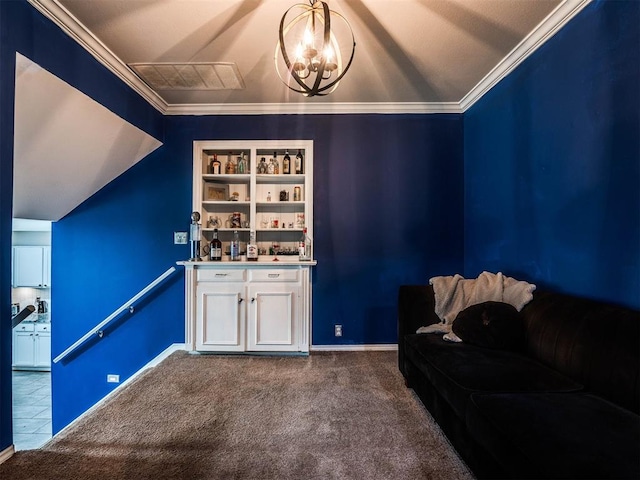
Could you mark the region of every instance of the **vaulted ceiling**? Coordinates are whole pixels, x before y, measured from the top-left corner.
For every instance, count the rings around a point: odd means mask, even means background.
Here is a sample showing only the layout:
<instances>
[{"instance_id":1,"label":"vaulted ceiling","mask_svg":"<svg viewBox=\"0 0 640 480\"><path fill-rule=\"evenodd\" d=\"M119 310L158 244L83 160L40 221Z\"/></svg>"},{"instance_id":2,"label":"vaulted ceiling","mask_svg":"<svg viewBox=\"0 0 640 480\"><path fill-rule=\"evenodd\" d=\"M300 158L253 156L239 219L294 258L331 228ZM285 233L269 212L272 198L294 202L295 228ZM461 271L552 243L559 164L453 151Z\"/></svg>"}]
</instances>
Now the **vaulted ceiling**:
<instances>
[{"instance_id":1,"label":"vaulted ceiling","mask_svg":"<svg viewBox=\"0 0 640 480\"><path fill-rule=\"evenodd\" d=\"M325 97L306 98L287 89L275 72L274 57L280 19L296 0L29 0L38 8L59 23L144 95L164 113L264 113L290 111L327 112L350 111L459 111L464 109L579 11L590 0L328 0L329 7L344 16L351 24L357 46L353 64L336 91ZM129 64L148 63L232 62L236 64L244 85L244 89L222 90L153 90L135 75Z\"/></svg>"}]
</instances>

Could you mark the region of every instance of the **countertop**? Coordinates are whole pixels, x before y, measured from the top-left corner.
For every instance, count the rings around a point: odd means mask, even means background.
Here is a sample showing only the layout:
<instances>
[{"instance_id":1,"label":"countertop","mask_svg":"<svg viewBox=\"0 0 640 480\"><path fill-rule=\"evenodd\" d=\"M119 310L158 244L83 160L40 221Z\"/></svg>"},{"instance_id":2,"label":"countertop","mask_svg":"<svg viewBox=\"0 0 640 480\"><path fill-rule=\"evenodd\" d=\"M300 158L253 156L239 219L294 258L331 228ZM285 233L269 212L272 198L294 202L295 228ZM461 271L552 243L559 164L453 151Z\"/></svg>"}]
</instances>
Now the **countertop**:
<instances>
[{"instance_id":1,"label":"countertop","mask_svg":"<svg viewBox=\"0 0 640 480\"><path fill-rule=\"evenodd\" d=\"M50 323L50 317L49 313L32 313L32 314L25 318L21 323Z\"/></svg>"},{"instance_id":2,"label":"countertop","mask_svg":"<svg viewBox=\"0 0 640 480\"><path fill-rule=\"evenodd\" d=\"M179 265L192 267L211 268L248 268L258 266L263 267L267 266L276 268L279 267L293 266L308 267L317 265L317 260L305 261L300 261L297 256L277 256L278 260L274 260L272 256L259 256L257 261L247 261L245 257L238 261L222 260L224 261L193 261L189 260L175 262Z\"/></svg>"}]
</instances>

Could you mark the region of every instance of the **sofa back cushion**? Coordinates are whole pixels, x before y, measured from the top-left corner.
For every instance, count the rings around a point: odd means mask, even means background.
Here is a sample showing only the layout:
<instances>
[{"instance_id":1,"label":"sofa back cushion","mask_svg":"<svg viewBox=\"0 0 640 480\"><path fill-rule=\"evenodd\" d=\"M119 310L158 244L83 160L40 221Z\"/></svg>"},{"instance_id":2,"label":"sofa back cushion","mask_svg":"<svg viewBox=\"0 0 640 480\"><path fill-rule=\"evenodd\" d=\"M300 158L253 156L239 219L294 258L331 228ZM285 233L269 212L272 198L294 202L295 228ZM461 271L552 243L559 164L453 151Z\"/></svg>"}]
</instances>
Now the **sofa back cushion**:
<instances>
[{"instance_id":1,"label":"sofa back cushion","mask_svg":"<svg viewBox=\"0 0 640 480\"><path fill-rule=\"evenodd\" d=\"M640 413L640 312L619 306L559 293L537 290L532 301L521 310L526 330L525 340L527 353L585 386L589 390L636 413Z\"/></svg>"}]
</instances>

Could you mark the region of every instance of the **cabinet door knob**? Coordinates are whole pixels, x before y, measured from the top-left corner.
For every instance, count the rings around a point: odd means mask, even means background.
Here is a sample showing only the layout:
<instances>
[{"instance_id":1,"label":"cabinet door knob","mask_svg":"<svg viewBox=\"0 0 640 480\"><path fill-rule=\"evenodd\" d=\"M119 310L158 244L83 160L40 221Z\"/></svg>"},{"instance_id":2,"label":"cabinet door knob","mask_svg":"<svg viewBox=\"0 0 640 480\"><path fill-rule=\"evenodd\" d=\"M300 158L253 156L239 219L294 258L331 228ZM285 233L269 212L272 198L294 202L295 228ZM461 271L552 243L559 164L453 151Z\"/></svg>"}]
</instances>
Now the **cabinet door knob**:
<instances>
[{"instance_id":1,"label":"cabinet door knob","mask_svg":"<svg viewBox=\"0 0 640 480\"><path fill-rule=\"evenodd\" d=\"M252 297L251 302L254 303L256 299L254 297L253 299Z\"/></svg>"},{"instance_id":2,"label":"cabinet door knob","mask_svg":"<svg viewBox=\"0 0 640 480\"><path fill-rule=\"evenodd\" d=\"M242 303L244 299L241 297L238 299L238 304Z\"/></svg>"}]
</instances>

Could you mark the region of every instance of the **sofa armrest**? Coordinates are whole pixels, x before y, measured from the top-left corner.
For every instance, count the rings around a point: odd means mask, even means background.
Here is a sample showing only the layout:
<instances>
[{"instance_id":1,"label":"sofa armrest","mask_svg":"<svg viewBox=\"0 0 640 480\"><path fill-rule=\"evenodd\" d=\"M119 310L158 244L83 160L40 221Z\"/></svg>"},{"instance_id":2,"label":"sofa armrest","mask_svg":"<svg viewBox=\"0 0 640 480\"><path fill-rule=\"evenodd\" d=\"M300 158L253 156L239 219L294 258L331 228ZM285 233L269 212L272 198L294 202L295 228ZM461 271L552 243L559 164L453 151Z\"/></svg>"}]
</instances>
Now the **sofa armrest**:
<instances>
[{"instance_id":1,"label":"sofa armrest","mask_svg":"<svg viewBox=\"0 0 640 480\"><path fill-rule=\"evenodd\" d=\"M414 334L419 327L441 322L434 310L435 308L435 300L432 285L403 285L399 287L398 298L398 338L399 370L406 376L404 369L404 335Z\"/></svg>"}]
</instances>

